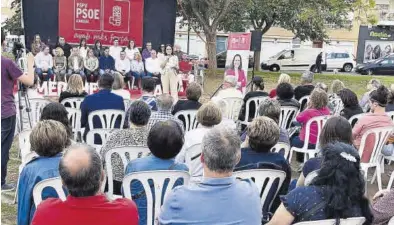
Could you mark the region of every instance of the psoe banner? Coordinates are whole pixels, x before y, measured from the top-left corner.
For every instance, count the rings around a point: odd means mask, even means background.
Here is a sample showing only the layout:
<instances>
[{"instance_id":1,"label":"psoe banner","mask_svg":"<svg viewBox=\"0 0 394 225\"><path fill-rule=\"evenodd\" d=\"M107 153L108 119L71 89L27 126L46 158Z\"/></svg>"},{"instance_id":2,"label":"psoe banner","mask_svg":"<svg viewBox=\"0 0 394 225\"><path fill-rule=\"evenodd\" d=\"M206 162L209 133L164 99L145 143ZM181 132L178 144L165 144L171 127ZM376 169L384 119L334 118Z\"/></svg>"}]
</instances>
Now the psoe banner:
<instances>
[{"instance_id":1,"label":"psoe banner","mask_svg":"<svg viewBox=\"0 0 394 225\"><path fill-rule=\"evenodd\" d=\"M233 75L237 77L238 83L238 88L244 93L246 88L247 82L247 77L249 57L251 40L251 33L230 33L228 37L227 53L226 64L226 68L225 75Z\"/></svg>"},{"instance_id":2,"label":"psoe banner","mask_svg":"<svg viewBox=\"0 0 394 225\"><path fill-rule=\"evenodd\" d=\"M59 35L64 37L70 43L78 44L81 38L86 38L88 44L93 44L97 39L104 45L112 45L114 39L118 38L121 45L127 45L129 40L134 40L137 46L142 46L143 30L143 14L144 0L59 0Z\"/></svg>"}]
</instances>

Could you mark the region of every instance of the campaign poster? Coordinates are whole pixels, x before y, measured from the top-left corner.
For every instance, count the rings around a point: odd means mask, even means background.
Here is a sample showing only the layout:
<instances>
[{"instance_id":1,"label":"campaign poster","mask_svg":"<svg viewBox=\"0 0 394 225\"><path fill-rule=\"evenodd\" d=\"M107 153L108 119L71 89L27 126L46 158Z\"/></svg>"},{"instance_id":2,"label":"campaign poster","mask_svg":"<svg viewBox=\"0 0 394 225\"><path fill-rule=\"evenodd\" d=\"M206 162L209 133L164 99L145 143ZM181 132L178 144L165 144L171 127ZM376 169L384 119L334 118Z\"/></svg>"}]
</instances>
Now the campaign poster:
<instances>
[{"instance_id":1,"label":"campaign poster","mask_svg":"<svg viewBox=\"0 0 394 225\"><path fill-rule=\"evenodd\" d=\"M364 63L372 61L377 59L382 58L389 54L394 53L394 41L384 41L370 40L366 40L365 43L365 47L363 61Z\"/></svg>"},{"instance_id":2,"label":"campaign poster","mask_svg":"<svg viewBox=\"0 0 394 225\"><path fill-rule=\"evenodd\" d=\"M59 0L59 35L64 37L69 43L78 44L81 38L86 38L88 44L93 45L96 40L100 40L103 45L112 45L114 39L118 37L120 45L126 45L130 39L134 40L137 46L142 46L143 30L143 14L144 0Z\"/></svg>"},{"instance_id":3,"label":"campaign poster","mask_svg":"<svg viewBox=\"0 0 394 225\"><path fill-rule=\"evenodd\" d=\"M251 37L251 33L230 33L228 37L227 53L226 60L226 75L228 71L232 72L238 68L238 71L239 70L238 74L242 73L244 74L246 79L246 84L247 82L247 76L249 60L250 51ZM239 57L241 58L240 63L241 61L240 67L239 69L238 67L238 63L235 63ZM243 93L245 91L245 87L243 87L242 89Z\"/></svg>"}]
</instances>

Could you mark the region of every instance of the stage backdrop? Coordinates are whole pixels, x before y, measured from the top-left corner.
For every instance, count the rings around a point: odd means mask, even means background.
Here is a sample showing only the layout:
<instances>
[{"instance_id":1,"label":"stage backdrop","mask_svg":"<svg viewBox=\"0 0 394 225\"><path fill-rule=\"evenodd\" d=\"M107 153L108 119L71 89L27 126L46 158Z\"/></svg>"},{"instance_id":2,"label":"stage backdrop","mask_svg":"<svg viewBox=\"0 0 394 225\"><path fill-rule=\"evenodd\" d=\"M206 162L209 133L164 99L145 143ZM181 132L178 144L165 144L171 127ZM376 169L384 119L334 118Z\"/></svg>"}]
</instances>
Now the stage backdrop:
<instances>
[{"instance_id":1,"label":"stage backdrop","mask_svg":"<svg viewBox=\"0 0 394 225\"><path fill-rule=\"evenodd\" d=\"M173 44L175 32L176 4L176 0L71 0L23 0L23 13L25 28L26 43L29 48L35 34L40 34L43 40L46 44L55 45L59 35L65 37L68 43L77 44L80 38L85 37L89 44L93 44L96 39L101 40L102 44L107 45L111 45L114 38L118 38L121 45L126 45L128 40L133 39L139 47L150 40L155 47L163 43Z\"/></svg>"}]
</instances>

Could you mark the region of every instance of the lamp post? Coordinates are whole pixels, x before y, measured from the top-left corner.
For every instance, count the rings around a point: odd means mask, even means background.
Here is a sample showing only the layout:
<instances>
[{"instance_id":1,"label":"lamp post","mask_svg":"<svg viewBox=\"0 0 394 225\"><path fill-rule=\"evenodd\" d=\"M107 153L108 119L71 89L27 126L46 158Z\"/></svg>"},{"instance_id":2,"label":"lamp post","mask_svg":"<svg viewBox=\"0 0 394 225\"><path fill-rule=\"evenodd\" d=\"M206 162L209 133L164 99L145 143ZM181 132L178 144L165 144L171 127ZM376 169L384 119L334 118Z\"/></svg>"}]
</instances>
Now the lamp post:
<instances>
[{"instance_id":1,"label":"lamp post","mask_svg":"<svg viewBox=\"0 0 394 225\"><path fill-rule=\"evenodd\" d=\"M187 55L189 55L190 41L190 24L188 20L187 33Z\"/></svg>"}]
</instances>

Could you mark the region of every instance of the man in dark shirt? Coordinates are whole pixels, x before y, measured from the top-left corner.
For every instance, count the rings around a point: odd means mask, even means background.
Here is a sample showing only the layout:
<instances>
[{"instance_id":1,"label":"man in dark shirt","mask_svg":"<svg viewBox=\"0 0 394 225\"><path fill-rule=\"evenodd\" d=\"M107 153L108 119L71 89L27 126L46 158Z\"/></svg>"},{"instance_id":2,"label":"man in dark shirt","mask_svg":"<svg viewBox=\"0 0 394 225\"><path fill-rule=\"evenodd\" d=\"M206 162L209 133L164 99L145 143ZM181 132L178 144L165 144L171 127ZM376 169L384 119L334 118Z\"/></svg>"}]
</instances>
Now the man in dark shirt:
<instances>
[{"instance_id":1,"label":"man in dark shirt","mask_svg":"<svg viewBox=\"0 0 394 225\"><path fill-rule=\"evenodd\" d=\"M194 82L189 84L186 90L186 94L187 100L179 100L175 105L173 109L172 114L174 115L178 112L184 110L197 110L200 108L201 104L199 101L200 96L201 98L202 91L201 86L197 83Z\"/></svg>"},{"instance_id":2,"label":"man in dark shirt","mask_svg":"<svg viewBox=\"0 0 394 225\"><path fill-rule=\"evenodd\" d=\"M301 79L301 85L296 87L294 91L295 97L296 100L300 100L302 97L310 95L313 90L316 87L312 84L314 75L313 73L309 71L306 71L302 74Z\"/></svg>"},{"instance_id":3,"label":"man in dark shirt","mask_svg":"<svg viewBox=\"0 0 394 225\"><path fill-rule=\"evenodd\" d=\"M59 35L58 41L54 49L57 49L55 48L59 47L63 50L64 54L64 56L68 59L71 54L71 50L72 48L70 44L69 46L68 42L67 44L64 37L60 36Z\"/></svg>"},{"instance_id":4,"label":"man in dark shirt","mask_svg":"<svg viewBox=\"0 0 394 225\"><path fill-rule=\"evenodd\" d=\"M17 80L26 85L29 86L33 85L34 81L34 71L33 67L34 63L34 57L31 53L28 56L28 71L24 74L17 66L13 61L2 56L1 59L1 191L9 191L15 189L11 184L6 184L7 166L9 158L9 151L11 147L14 136L15 129L16 123L16 106L14 100L14 85ZM5 36L2 30L1 35L2 49L4 49L6 45Z\"/></svg>"}]
</instances>

